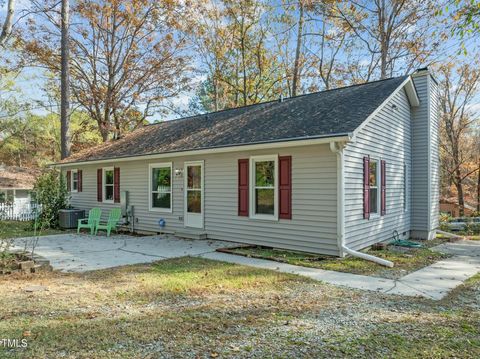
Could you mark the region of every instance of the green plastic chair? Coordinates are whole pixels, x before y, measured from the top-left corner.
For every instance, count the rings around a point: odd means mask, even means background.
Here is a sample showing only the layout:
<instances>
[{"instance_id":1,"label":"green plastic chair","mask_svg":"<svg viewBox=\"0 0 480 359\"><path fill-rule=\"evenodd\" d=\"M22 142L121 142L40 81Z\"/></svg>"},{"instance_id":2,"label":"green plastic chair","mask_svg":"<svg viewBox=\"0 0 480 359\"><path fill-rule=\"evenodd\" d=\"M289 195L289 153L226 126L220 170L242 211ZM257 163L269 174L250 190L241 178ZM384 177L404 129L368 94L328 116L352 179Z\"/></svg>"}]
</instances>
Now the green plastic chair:
<instances>
[{"instance_id":1,"label":"green plastic chair","mask_svg":"<svg viewBox=\"0 0 480 359\"><path fill-rule=\"evenodd\" d=\"M100 228L100 230L106 230L107 233L107 237L109 237L111 232L111 230L117 231L116 227L121 217L121 209L119 208L115 208L110 211L108 219L106 223L103 223L99 222L96 227L95 232L95 236Z\"/></svg>"},{"instance_id":2,"label":"green plastic chair","mask_svg":"<svg viewBox=\"0 0 480 359\"><path fill-rule=\"evenodd\" d=\"M77 234L80 233L80 229L83 228L89 228L92 235L93 235L97 225L99 223L102 211L100 208L93 208L89 211L88 218L86 219L79 219L78 222L77 230Z\"/></svg>"}]
</instances>

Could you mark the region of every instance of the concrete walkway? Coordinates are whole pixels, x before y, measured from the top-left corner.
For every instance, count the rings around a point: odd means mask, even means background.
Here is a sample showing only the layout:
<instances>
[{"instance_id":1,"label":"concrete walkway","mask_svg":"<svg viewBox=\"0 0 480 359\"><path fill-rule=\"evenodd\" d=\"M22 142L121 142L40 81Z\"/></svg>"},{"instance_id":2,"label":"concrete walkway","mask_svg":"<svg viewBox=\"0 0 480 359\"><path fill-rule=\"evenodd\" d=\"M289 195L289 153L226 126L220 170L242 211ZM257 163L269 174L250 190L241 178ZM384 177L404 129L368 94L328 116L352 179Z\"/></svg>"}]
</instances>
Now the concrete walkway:
<instances>
[{"instance_id":1,"label":"concrete walkway","mask_svg":"<svg viewBox=\"0 0 480 359\"><path fill-rule=\"evenodd\" d=\"M213 252L201 255L200 257L260 268L274 270L285 273L290 273L333 284L358 289L375 291L388 294L422 297L435 300L439 300L446 296L450 291L480 271L480 243L472 241L463 241L454 243L446 243L431 249L439 252L453 254L454 257L443 260L415 272L408 274L397 280L361 275L298 266L266 260L234 255L225 253Z\"/></svg>"},{"instance_id":2,"label":"concrete walkway","mask_svg":"<svg viewBox=\"0 0 480 359\"><path fill-rule=\"evenodd\" d=\"M417 296L437 300L441 299L450 291L480 271L480 242L466 241L442 244L431 249L444 253L452 254L453 257L443 260L396 280L298 266L266 260L216 252L218 248L237 247L239 243L203 240L185 240L170 236L135 237L126 235L115 235L110 238L83 234L62 234L40 237L36 251L39 256L47 257L54 269L67 272L82 272L132 264L145 263L172 258L187 256L196 256L204 258L300 275L316 280L351 288L408 296ZM30 238L15 240L14 249L22 250L24 240L32 240Z\"/></svg>"},{"instance_id":3,"label":"concrete walkway","mask_svg":"<svg viewBox=\"0 0 480 359\"><path fill-rule=\"evenodd\" d=\"M109 238L102 236L93 236L85 234L61 234L57 235L45 236L40 237L35 252L39 255L48 259L54 269L66 272L81 272L134 264L145 263L177 257L200 255L204 253L213 252L218 248L222 248L238 246L238 243L203 240L185 240L170 236L155 236L137 237L125 235L113 235ZM32 240L32 238L20 238L15 240L13 249L22 250L24 240Z\"/></svg>"}]
</instances>

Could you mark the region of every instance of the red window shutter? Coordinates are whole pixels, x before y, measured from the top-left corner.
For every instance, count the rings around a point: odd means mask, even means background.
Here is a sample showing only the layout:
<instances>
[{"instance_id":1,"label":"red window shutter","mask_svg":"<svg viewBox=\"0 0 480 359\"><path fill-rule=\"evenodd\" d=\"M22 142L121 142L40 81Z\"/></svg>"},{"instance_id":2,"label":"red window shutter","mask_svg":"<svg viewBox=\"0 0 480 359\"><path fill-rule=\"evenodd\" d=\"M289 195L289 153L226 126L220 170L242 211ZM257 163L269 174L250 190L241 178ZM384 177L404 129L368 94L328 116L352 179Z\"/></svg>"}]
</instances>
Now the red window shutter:
<instances>
[{"instance_id":1,"label":"red window shutter","mask_svg":"<svg viewBox=\"0 0 480 359\"><path fill-rule=\"evenodd\" d=\"M370 202L369 197L370 193L369 176L369 164L370 162L369 157L364 157L363 162L363 218L365 219L369 219L370 217Z\"/></svg>"},{"instance_id":2,"label":"red window shutter","mask_svg":"<svg viewBox=\"0 0 480 359\"><path fill-rule=\"evenodd\" d=\"M116 203L120 203L120 168L116 167L114 169L114 202Z\"/></svg>"},{"instance_id":3,"label":"red window shutter","mask_svg":"<svg viewBox=\"0 0 480 359\"><path fill-rule=\"evenodd\" d=\"M69 169L66 173L67 190L69 192L71 192L71 172Z\"/></svg>"},{"instance_id":4,"label":"red window shutter","mask_svg":"<svg viewBox=\"0 0 480 359\"><path fill-rule=\"evenodd\" d=\"M98 170L97 168L97 200L98 202L102 202L103 200L102 185L103 187L103 171L100 167Z\"/></svg>"},{"instance_id":5,"label":"red window shutter","mask_svg":"<svg viewBox=\"0 0 480 359\"><path fill-rule=\"evenodd\" d=\"M386 162L385 160L381 160L381 214L382 216L386 214Z\"/></svg>"},{"instance_id":6,"label":"red window shutter","mask_svg":"<svg viewBox=\"0 0 480 359\"><path fill-rule=\"evenodd\" d=\"M78 192L82 192L83 188L83 181L82 174L82 170L78 170L77 173L78 184L77 185Z\"/></svg>"},{"instance_id":7,"label":"red window shutter","mask_svg":"<svg viewBox=\"0 0 480 359\"><path fill-rule=\"evenodd\" d=\"M249 214L249 159L239 159L238 162L238 216L248 216Z\"/></svg>"},{"instance_id":8,"label":"red window shutter","mask_svg":"<svg viewBox=\"0 0 480 359\"><path fill-rule=\"evenodd\" d=\"M279 159L279 218L284 219L292 219L292 156L280 156Z\"/></svg>"}]
</instances>

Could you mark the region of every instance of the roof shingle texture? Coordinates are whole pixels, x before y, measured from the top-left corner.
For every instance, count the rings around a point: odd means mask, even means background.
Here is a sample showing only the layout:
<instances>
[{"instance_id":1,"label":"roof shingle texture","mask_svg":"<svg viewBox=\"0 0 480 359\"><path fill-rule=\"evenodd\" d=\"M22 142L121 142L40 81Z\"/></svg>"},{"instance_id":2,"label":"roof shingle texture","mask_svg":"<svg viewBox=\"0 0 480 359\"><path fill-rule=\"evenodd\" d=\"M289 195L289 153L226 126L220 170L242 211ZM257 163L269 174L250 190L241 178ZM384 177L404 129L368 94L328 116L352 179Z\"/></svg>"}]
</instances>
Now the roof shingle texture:
<instances>
[{"instance_id":1,"label":"roof shingle texture","mask_svg":"<svg viewBox=\"0 0 480 359\"><path fill-rule=\"evenodd\" d=\"M20 189L32 189L37 177L41 174L41 170L29 168L12 166L6 166L0 165L0 189L7 189L11 188Z\"/></svg>"},{"instance_id":2,"label":"roof shingle texture","mask_svg":"<svg viewBox=\"0 0 480 359\"><path fill-rule=\"evenodd\" d=\"M108 142L72 155L61 162L66 163L100 160L154 154L262 143L339 135L343 135L353 132L407 78L404 76L395 78L288 98L281 101L274 101L243 107L153 124L138 129L118 140Z\"/></svg>"}]
</instances>

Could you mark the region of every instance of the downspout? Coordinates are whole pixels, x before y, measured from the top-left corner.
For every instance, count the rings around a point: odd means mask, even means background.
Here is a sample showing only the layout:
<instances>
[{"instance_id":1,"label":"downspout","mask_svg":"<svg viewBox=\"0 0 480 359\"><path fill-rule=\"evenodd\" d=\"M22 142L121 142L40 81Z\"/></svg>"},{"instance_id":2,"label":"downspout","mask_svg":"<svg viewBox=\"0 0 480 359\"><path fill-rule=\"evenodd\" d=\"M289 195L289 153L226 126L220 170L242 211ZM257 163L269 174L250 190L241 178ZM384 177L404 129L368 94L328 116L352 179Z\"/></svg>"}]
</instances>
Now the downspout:
<instances>
[{"instance_id":1,"label":"downspout","mask_svg":"<svg viewBox=\"0 0 480 359\"><path fill-rule=\"evenodd\" d=\"M340 257L344 257L346 254L374 262L384 266L393 267L394 263L390 261L348 248L345 243L345 198L344 163L344 152L343 150L346 144L345 142L336 142L332 141L330 144L330 150L337 155L337 238Z\"/></svg>"},{"instance_id":2,"label":"downspout","mask_svg":"<svg viewBox=\"0 0 480 359\"><path fill-rule=\"evenodd\" d=\"M330 144L330 150L337 155L337 240L339 252L340 257L344 257L345 239L344 228L345 230L344 215L345 210L344 207L344 154L343 149L345 146L345 142L339 142L332 141Z\"/></svg>"}]
</instances>

